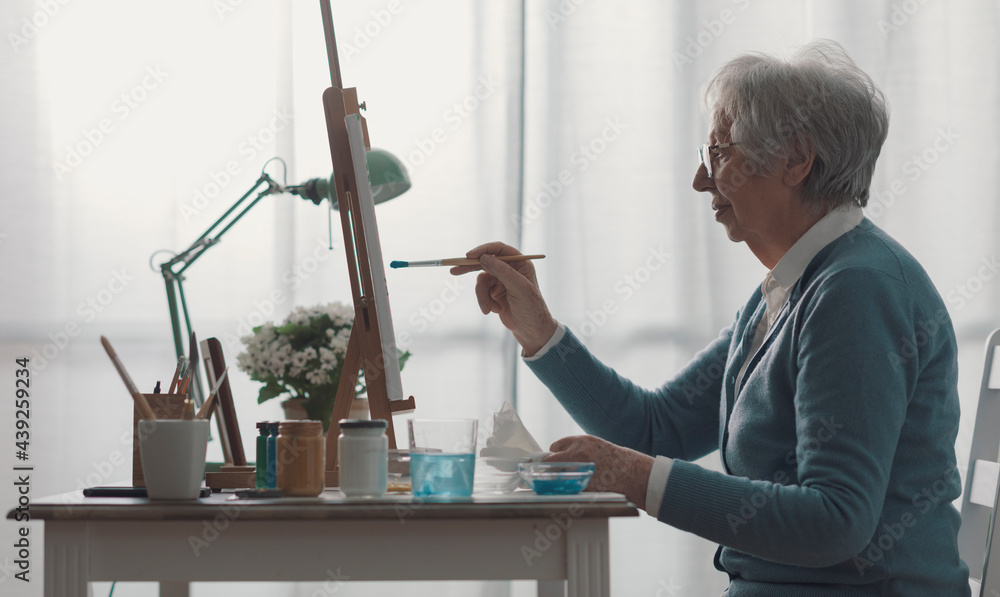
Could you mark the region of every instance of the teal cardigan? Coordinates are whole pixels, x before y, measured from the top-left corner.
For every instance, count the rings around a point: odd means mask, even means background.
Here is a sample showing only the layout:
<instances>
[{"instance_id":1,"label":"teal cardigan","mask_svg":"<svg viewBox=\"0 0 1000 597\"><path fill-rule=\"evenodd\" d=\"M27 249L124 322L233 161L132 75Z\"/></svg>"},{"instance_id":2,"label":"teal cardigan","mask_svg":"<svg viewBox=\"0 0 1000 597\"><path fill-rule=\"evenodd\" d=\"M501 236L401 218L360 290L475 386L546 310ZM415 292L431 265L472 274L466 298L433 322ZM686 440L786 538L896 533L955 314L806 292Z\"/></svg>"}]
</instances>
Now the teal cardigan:
<instances>
[{"instance_id":1,"label":"teal cardigan","mask_svg":"<svg viewBox=\"0 0 1000 597\"><path fill-rule=\"evenodd\" d=\"M759 288L737 314L735 322L672 379L657 390L644 390L601 363L570 332L541 358L527 363L586 432L644 453L675 458L657 519L721 545L715 565L730 576L729 596L969 596L968 569L958 556L957 539L960 517L951 502L962 492L954 449L959 421L956 341L949 314L925 271L906 250L868 220L830 243L814 257L793 289L737 388L734 384L765 308ZM718 449L726 473L708 470L690 462Z\"/></svg>"}]
</instances>

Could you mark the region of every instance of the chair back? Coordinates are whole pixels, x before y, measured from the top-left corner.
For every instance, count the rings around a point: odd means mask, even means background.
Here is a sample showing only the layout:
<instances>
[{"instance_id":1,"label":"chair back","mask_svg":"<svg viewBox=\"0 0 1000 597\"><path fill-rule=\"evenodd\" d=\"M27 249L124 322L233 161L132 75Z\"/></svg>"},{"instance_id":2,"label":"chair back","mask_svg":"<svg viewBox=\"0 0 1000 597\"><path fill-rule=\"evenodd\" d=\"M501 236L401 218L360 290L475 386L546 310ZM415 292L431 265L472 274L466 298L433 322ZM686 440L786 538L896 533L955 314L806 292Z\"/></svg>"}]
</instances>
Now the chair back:
<instances>
[{"instance_id":1,"label":"chair back","mask_svg":"<svg viewBox=\"0 0 1000 597\"><path fill-rule=\"evenodd\" d=\"M997 511L998 486L1000 451L1000 328L992 333L986 343L985 362L961 508L962 522L958 539L960 556L969 567L971 578L981 584L980 596L1000 597L1000 525L994 525L993 513ZM990 555L992 545L997 547Z\"/></svg>"}]
</instances>

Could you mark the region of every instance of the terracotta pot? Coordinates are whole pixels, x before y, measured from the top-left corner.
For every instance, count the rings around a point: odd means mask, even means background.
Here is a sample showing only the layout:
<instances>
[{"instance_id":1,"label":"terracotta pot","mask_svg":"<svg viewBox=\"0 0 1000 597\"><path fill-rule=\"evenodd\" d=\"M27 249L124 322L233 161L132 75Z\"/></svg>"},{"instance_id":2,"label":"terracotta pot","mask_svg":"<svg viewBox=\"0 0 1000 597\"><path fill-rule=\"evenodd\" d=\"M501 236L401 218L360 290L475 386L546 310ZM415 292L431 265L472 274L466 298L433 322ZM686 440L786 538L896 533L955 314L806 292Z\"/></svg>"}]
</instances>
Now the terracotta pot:
<instances>
[{"instance_id":1,"label":"terracotta pot","mask_svg":"<svg viewBox=\"0 0 1000 597\"><path fill-rule=\"evenodd\" d=\"M284 411L285 420L307 420L308 416L304 406L306 399L301 397L287 399L281 402L281 405Z\"/></svg>"},{"instance_id":2,"label":"terracotta pot","mask_svg":"<svg viewBox=\"0 0 1000 597\"><path fill-rule=\"evenodd\" d=\"M284 411L285 420L306 420L309 418L306 412L304 405L306 399L301 397L286 399L280 403ZM361 398L352 400L351 408L347 418L354 419L362 419L366 420L370 419L369 403L367 398Z\"/></svg>"}]
</instances>

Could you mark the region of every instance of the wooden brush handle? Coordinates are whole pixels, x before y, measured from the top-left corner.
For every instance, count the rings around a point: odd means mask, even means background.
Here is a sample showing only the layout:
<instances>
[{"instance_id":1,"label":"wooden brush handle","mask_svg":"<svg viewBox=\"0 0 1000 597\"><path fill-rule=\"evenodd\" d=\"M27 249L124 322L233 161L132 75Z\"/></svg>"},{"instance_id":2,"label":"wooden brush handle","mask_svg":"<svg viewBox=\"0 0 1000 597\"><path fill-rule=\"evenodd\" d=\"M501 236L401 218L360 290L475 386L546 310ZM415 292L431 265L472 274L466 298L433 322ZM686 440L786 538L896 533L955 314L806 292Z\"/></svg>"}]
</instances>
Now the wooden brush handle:
<instances>
[{"instance_id":1,"label":"wooden brush handle","mask_svg":"<svg viewBox=\"0 0 1000 597\"><path fill-rule=\"evenodd\" d=\"M464 258L450 258L441 260L442 265L447 266L477 266L481 264L478 259ZM527 260L542 259L546 255L535 254L533 255L518 255L496 256L499 260L505 262L514 262Z\"/></svg>"},{"instance_id":2,"label":"wooden brush handle","mask_svg":"<svg viewBox=\"0 0 1000 597\"><path fill-rule=\"evenodd\" d=\"M127 389L137 405L142 416L147 420L156 420L155 415L145 398L138 390L114 350L108 339L102 335L101 342Z\"/></svg>"}]
</instances>

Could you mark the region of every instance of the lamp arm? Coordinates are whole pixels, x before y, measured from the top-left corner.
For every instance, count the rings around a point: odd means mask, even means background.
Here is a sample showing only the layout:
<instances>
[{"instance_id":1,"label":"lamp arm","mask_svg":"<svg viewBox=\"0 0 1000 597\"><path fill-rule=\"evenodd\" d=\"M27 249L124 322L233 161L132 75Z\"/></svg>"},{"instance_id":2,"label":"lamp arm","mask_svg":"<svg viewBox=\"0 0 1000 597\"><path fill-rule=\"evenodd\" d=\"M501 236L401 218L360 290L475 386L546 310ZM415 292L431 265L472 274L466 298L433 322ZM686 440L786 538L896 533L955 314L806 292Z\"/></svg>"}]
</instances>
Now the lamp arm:
<instances>
[{"instance_id":1,"label":"lamp arm","mask_svg":"<svg viewBox=\"0 0 1000 597\"><path fill-rule=\"evenodd\" d=\"M175 276L164 263L161 268L165 284L169 310L170 314L172 332L174 340L175 350L178 357L184 356L184 349L182 343L182 334L177 299L177 286L179 283L179 277Z\"/></svg>"},{"instance_id":2,"label":"lamp arm","mask_svg":"<svg viewBox=\"0 0 1000 597\"><path fill-rule=\"evenodd\" d=\"M241 197L190 246L159 266L164 279L175 349L178 357L185 356L185 335L183 334L181 316L189 336L192 328L182 285L184 272L212 246L218 243L224 234L265 196L284 192L284 188L273 180L269 175L263 172L253 186ZM233 218L213 237L208 236L233 213L255 191L264 183L267 187L259 191L255 199ZM200 405L202 396L199 380L197 376L193 381L195 404ZM179 264L183 264L176 272L174 268Z\"/></svg>"},{"instance_id":3,"label":"lamp arm","mask_svg":"<svg viewBox=\"0 0 1000 597\"><path fill-rule=\"evenodd\" d=\"M189 267L210 247L218 243L223 235L230 229L264 197L273 194L284 192L284 188L276 183L264 174L261 179L266 178L268 183L268 187L259 192L252 202L248 205L240 212L227 224L221 229L215 237L200 239L201 249L187 260L186 264L176 273L181 274ZM238 204L244 200L246 196L243 196L223 217L233 211ZM212 225L217 226L221 220Z\"/></svg>"},{"instance_id":4,"label":"lamp arm","mask_svg":"<svg viewBox=\"0 0 1000 597\"><path fill-rule=\"evenodd\" d=\"M214 238L209 235L237 209L249 196L263 184L267 183L267 187L258 195L257 200L266 195L283 189L268 175L263 172L252 187L242 196L221 216L192 243L189 247L162 264L161 269L166 266L173 272L173 267L179 263L184 263L185 267L175 273L178 275L208 247L217 242L219 238L232 224L228 226ZM247 211L245 210L236 217L237 221Z\"/></svg>"}]
</instances>

